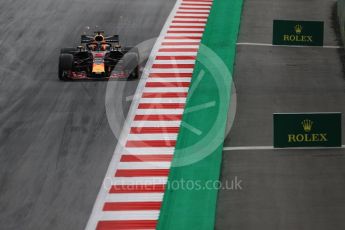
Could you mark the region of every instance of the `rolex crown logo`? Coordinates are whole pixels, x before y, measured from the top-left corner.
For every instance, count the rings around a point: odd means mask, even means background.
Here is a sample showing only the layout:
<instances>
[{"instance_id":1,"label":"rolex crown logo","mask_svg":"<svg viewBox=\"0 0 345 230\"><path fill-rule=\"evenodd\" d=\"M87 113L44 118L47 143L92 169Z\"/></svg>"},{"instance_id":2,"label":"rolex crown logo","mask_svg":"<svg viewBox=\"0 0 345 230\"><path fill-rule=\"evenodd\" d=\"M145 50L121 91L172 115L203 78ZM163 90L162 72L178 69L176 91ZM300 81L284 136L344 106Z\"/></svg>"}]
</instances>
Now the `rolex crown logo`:
<instances>
[{"instance_id":1,"label":"rolex crown logo","mask_svg":"<svg viewBox=\"0 0 345 230\"><path fill-rule=\"evenodd\" d=\"M299 34L302 32L303 27L299 24L297 24L294 28L296 33Z\"/></svg>"},{"instance_id":2,"label":"rolex crown logo","mask_svg":"<svg viewBox=\"0 0 345 230\"><path fill-rule=\"evenodd\" d=\"M305 132L310 132L312 128L313 122L311 120L307 119L306 119L301 122L301 123Z\"/></svg>"}]
</instances>

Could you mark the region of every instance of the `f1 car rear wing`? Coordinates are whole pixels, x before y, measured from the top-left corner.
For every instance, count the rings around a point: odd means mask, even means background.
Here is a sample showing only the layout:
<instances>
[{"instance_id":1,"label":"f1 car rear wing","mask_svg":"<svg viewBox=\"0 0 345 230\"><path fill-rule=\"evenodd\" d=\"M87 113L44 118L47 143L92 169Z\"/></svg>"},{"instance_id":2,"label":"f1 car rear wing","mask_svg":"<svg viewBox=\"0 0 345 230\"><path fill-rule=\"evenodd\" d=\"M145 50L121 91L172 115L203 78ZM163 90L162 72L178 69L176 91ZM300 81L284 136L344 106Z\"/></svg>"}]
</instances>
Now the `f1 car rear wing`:
<instances>
[{"instance_id":1,"label":"f1 car rear wing","mask_svg":"<svg viewBox=\"0 0 345 230\"><path fill-rule=\"evenodd\" d=\"M82 44L89 43L93 41L94 41L94 36L88 35L81 35L81 42ZM112 43L118 43L119 41L119 35L114 35L112 36L106 37L103 39L107 42Z\"/></svg>"}]
</instances>

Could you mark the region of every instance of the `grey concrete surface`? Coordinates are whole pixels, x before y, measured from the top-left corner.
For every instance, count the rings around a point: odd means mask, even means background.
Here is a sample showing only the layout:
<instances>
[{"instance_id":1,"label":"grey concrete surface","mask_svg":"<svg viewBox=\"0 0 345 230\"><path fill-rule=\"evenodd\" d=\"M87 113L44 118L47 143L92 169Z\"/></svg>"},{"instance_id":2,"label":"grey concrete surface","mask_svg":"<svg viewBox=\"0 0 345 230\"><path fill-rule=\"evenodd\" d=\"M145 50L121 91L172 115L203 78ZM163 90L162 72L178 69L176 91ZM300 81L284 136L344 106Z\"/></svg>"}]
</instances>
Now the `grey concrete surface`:
<instances>
[{"instance_id":1,"label":"grey concrete surface","mask_svg":"<svg viewBox=\"0 0 345 230\"><path fill-rule=\"evenodd\" d=\"M256 230L280 230L303 229L307 230L336 229L345 229L345 222L343 216L345 210L344 179L345 171L344 167L345 161L345 155L343 150L305 150L301 151L281 150L252 150L250 151L230 151L224 152L223 171L223 182L232 180L236 177L243 189L221 190L219 196L216 229Z\"/></svg>"},{"instance_id":2,"label":"grey concrete surface","mask_svg":"<svg viewBox=\"0 0 345 230\"><path fill-rule=\"evenodd\" d=\"M327 229L345 229L345 222L341 215L345 209L345 200L343 194L345 190L345 171L343 167L345 153L345 149L333 150L267 150L225 151L223 155L223 164L221 178L223 182L231 180L236 176L244 182L243 190L239 191L220 190L218 199L216 229L256 230ZM276 47L238 46L234 78L237 91L237 110L234 124L223 146L272 146L273 135L272 112L345 112L345 78L342 60L345 51L340 49ZM341 44L335 21L335 0L292 1L280 0L245 0L238 42L272 43L272 19L311 20L320 20L325 22L325 45L335 46ZM345 142L345 132L343 128L343 142Z\"/></svg>"},{"instance_id":3,"label":"grey concrete surface","mask_svg":"<svg viewBox=\"0 0 345 230\"><path fill-rule=\"evenodd\" d=\"M157 36L176 0L161 1L157 0L134 0L130 1L120 0L27 0L0 1L0 2L0 140L0 229L72 229L81 229L85 227L117 141L109 126L105 110L105 92L107 85L106 81L90 82L59 82L57 76L57 69L59 48L77 45L82 32L86 31L85 26L98 27L111 34L118 33L123 44L131 46ZM123 98L134 93L138 81L118 82L119 87L126 83L124 94L120 90L113 100L122 100L125 117L130 103Z\"/></svg>"}]
</instances>

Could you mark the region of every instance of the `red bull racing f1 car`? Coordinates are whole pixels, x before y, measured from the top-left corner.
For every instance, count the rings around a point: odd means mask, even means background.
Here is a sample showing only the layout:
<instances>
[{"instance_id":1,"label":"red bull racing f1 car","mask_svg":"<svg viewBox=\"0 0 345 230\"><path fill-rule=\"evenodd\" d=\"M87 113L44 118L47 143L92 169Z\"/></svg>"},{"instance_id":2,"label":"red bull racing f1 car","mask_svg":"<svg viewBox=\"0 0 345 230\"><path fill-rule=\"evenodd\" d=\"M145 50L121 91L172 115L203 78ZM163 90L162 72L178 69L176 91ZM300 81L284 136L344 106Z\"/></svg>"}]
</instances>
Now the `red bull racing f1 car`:
<instances>
[{"instance_id":1,"label":"red bull racing f1 car","mask_svg":"<svg viewBox=\"0 0 345 230\"><path fill-rule=\"evenodd\" d=\"M134 79L139 77L139 54L137 48L121 47L119 43L119 35L108 36L110 37L105 36L103 31L98 31L93 35L81 35L81 45L76 48L65 48L61 49L59 60L59 71L58 76L60 80L94 79Z\"/></svg>"}]
</instances>

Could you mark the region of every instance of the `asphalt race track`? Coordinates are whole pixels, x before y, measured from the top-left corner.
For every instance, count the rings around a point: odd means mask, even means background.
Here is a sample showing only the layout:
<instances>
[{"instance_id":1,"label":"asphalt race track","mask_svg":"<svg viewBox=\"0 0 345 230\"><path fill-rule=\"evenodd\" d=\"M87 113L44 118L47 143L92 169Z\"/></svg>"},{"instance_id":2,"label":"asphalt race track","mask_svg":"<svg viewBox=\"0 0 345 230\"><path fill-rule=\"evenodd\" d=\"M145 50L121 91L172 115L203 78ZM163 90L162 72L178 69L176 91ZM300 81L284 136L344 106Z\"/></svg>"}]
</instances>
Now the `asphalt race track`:
<instances>
[{"instance_id":1,"label":"asphalt race track","mask_svg":"<svg viewBox=\"0 0 345 230\"><path fill-rule=\"evenodd\" d=\"M303 229L307 230L336 229L345 229L343 214L345 210L344 184L345 170L345 149L313 150L273 150L267 149L259 150L254 148L250 150L232 150L223 152L222 182L231 181L236 177L240 180L242 189L232 190L221 190L218 196L216 229L257 230L280 230ZM273 135L272 112L345 112L345 79L341 58L344 54L343 49L277 47L261 46L238 46L234 78L237 91L237 111L233 127L225 142L224 147L246 146L272 146ZM314 20L325 21L325 46L337 46L339 38L336 33L335 14L335 0L302 1L298 0L249 0L244 2L239 42L260 43L272 43L272 19L305 20ZM343 144L345 138L343 129Z\"/></svg>"},{"instance_id":2,"label":"asphalt race track","mask_svg":"<svg viewBox=\"0 0 345 230\"><path fill-rule=\"evenodd\" d=\"M110 160L116 145L116 139L108 123L105 107L106 81L58 82L57 73L58 56L60 48L78 45L81 33L90 32L97 26L108 33L119 34L121 40L125 45L132 46L151 38L158 36L164 23L174 4L175 0L134 0L130 1L120 0L26 0L0 1L0 110L0 223L1 229L68 229L75 230L84 228L87 222ZM126 82L119 82L119 86L125 85L125 96L121 90L114 97L114 104L122 104L125 116L131 101L123 100L134 93L138 81ZM116 124L121 127L122 123Z\"/></svg>"}]
</instances>

